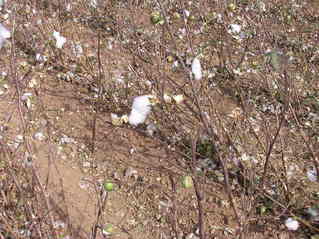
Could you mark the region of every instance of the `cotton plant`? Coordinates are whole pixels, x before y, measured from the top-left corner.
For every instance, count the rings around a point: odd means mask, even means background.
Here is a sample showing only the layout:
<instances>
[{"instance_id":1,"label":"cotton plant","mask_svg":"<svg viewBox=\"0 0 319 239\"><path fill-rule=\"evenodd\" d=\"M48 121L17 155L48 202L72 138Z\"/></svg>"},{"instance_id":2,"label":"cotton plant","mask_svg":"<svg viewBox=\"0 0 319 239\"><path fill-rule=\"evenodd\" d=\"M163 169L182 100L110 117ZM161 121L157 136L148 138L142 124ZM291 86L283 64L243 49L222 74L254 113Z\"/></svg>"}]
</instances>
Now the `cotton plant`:
<instances>
[{"instance_id":1,"label":"cotton plant","mask_svg":"<svg viewBox=\"0 0 319 239\"><path fill-rule=\"evenodd\" d=\"M198 58L195 57L192 62L191 67L192 73L194 77L195 80L201 80L203 75L202 72L201 64Z\"/></svg>"},{"instance_id":2,"label":"cotton plant","mask_svg":"<svg viewBox=\"0 0 319 239\"><path fill-rule=\"evenodd\" d=\"M143 95L134 98L131 111L129 115L128 120L129 124L135 127L139 125L140 124L144 123L151 110L152 105L155 103L156 98L152 95Z\"/></svg>"},{"instance_id":3,"label":"cotton plant","mask_svg":"<svg viewBox=\"0 0 319 239\"><path fill-rule=\"evenodd\" d=\"M11 35L9 31L0 23L0 49L1 49L3 45L6 40L7 39L11 37Z\"/></svg>"},{"instance_id":4,"label":"cotton plant","mask_svg":"<svg viewBox=\"0 0 319 239\"><path fill-rule=\"evenodd\" d=\"M66 42L66 38L62 36L61 36L59 32L54 31L53 34L54 39L55 37L56 43L56 47L60 49L61 49Z\"/></svg>"}]
</instances>

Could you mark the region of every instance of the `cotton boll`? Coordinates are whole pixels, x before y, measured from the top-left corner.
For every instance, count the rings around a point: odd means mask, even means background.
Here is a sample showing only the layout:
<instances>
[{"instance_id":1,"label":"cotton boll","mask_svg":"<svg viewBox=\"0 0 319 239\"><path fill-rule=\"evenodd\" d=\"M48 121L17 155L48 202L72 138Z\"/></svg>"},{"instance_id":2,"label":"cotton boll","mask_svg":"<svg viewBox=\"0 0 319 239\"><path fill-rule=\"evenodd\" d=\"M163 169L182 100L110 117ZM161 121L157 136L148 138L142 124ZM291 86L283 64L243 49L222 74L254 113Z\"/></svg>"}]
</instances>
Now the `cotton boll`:
<instances>
[{"instance_id":1,"label":"cotton boll","mask_svg":"<svg viewBox=\"0 0 319 239\"><path fill-rule=\"evenodd\" d=\"M192 62L191 68L192 70L193 76L194 74L194 79L197 80L201 80L202 78L202 71L200 61L196 58L194 58Z\"/></svg>"},{"instance_id":2,"label":"cotton boll","mask_svg":"<svg viewBox=\"0 0 319 239\"><path fill-rule=\"evenodd\" d=\"M184 9L183 12L185 15L187 19L190 15L190 12L188 10Z\"/></svg>"},{"instance_id":3,"label":"cotton boll","mask_svg":"<svg viewBox=\"0 0 319 239\"><path fill-rule=\"evenodd\" d=\"M241 25L235 24L231 24L230 23L228 32L231 34L239 34L241 31Z\"/></svg>"},{"instance_id":4,"label":"cotton boll","mask_svg":"<svg viewBox=\"0 0 319 239\"><path fill-rule=\"evenodd\" d=\"M288 229L288 230L295 231L299 228L299 222L296 220L292 218L287 218L285 222L285 224Z\"/></svg>"},{"instance_id":5,"label":"cotton boll","mask_svg":"<svg viewBox=\"0 0 319 239\"><path fill-rule=\"evenodd\" d=\"M317 175L317 173L316 169L308 169L307 171L307 175L308 179L312 182L316 182L318 178Z\"/></svg>"},{"instance_id":6,"label":"cotton boll","mask_svg":"<svg viewBox=\"0 0 319 239\"><path fill-rule=\"evenodd\" d=\"M61 49L66 42L66 38L62 36L61 36L59 32L54 31L53 36L55 38L56 42L56 47L60 49Z\"/></svg>"},{"instance_id":7,"label":"cotton boll","mask_svg":"<svg viewBox=\"0 0 319 239\"><path fill-rule=\"evenodd\" d=\"M139 96L134 98L132 108L132 110L129 116L128 120L131 125L136 126L139 124L144 123L147 117L151 110L151 106L152 104L151 100L155 98L151 95L142 95L144 96Z\"/></svg>"},{"instance_id":8,"label":"cotton boll","mask_svg":"<svg viewBox=\"0 0 319 239\"><path fill-rule=\"evenodd\" d=\"M9 31L1 24L0 25L0 36L6 39L6 38L10 38L11 35Z\"/></svg>"},{"instance_id":9,"label":"cotton boll","mask_svg":"<svg viewBox=\"0 0 319 239\"><path fill-rule=\"evenodd\" d=\"M149 136L153 136L154 134L157 130L157 128L155 124L151 123L147 125L146 131Z\"/></svg>"},{"instance_id":10,"label":"cotton boll","mask_svg":"<svg viewBox=\"0 0 319 239\"><path fill-rule=\"evenodd\" d=\"M147 114L143 114L138 111L134 109L133 108L128 118L129 124L131 124L131 125L136 127L138 125L144 123L147 117Z\"/></svg>"},{"instance_id":11,"label":"cotton boll","mask_svg":"<svg viewBox=\"0 0 319 239\"><path fill-rule=\"evenodd\" d=\"M152 104L150 100L151 99L154 97L150 95L142 95L144 96L139 96L134 98L132 108L133 109L139 113L142 114L146 114L146 115L150 113Z\"/></svg>"},{"instance_id":12,"label":"cotton boll","mask_svg":"<svg viewBox=\"0 0 319 239\"><path fill-rule=\"evenodd\" d=\"M3 44L7 38L10 38L11 36L10 32L1 24L0 25L0 49L2 48Z\"/></svg>"},{"instance_id":13,"label":"cotton boll","mask_svg":"<svg viewBox=\"0 0 319 239\"><path fill-rule=\"evenodd\" d=\"M83 49L81 45L82 44L77 43L73 43L72 48L73 53L76 57L80 57L83 53Z\"/></svg>"},{"instance_id":14,"label":"cotton boll","mask_svg":"<svg viewBox=\"0 0 319 239\"><path fill-rule=\"evenodd\" d=\"M56 39L60 37L60 33L55 31L53 33L53 37Z\"/></svg>"},{"instance_id":15,"label":"cotton boll","mask_svg":"<svg viewBox=\"0 0 319 239\"><path fill-rule=\"evenodd\" d=\"M40 62L46 62L47 60L47 56L42 55L39 53L37 53L36 56L36 60Z\"/></svg>"}]
</instances>

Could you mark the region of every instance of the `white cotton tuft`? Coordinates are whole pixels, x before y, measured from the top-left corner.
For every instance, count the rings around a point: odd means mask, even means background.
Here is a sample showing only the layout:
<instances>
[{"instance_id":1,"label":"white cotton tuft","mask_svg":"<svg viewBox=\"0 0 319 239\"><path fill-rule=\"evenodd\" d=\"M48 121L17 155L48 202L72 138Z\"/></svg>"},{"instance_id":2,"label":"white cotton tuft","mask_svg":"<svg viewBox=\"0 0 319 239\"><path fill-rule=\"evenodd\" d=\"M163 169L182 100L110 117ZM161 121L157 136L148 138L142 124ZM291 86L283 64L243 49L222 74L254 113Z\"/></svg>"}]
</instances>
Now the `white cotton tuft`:
<instances>
[{"instance_id":1,"label":"white cotton tuft","mask_svg":"<svg viewBox=\"0 0 319 239\"><path fill-rule=\"evenodd\" d=\"M134 98L131 112L128 118L129 123L133 126L137 126L139 124L144 123L147 117L151 110L151 106L152 104L150 100L150 98L153 98L153 96L149 95L142 95L144 96L139 96Z\"/></svg>"},{"instance_id":2,"label":"white cotton tuft","mask_svg":"<svg viewBox=\"0 0 319 239\"><path fill-rule=\"evenodd\" d=\"M191 66L192 72L194 76L194 79L197 80L201 80L202 78L202 71L200 61L196 58L194 58Z\"/></svg>"},{"instance_id":3,"label":"white cotton tuft","mask_svg":"<svg viewBox=\"0 0 319 239\"><path fill-rule=\"evenodd\" d=\"M136 126L140 124L144 123L147 117L147 114L142 114L137 111L133 109L132 110L129 116L129 122L132 126Z\"/></svg>"},{"instance_id":4,"label":"white cotton tuft","mask_svg":"<svg viewBox=\"0 0 319 239\"><path fill-rule=\"evenodd\" d=\"M54 39L55 37L56 43L56 47L60 49L61 49L66 42L66 38L62 36L61 36L59 32L54 31L53 34Z\"/></svg>"},{"instance_id":5,"label":"white cotton tuft","mask_svg":"<svg viewBox=\"0 0 319 239\"><path fill-rule=\"evenodd\" d=\"M307 175L308 179L312 182L316 182L318 178L317 175L317 173L316 169L308 169L307 171Z\"/></svg>"},{"instance_id":6,"label":"white cotton tuft","mask_svg":"<svg viewBox=\"0 0 319 239\"><path fill-rule=\"evenodd\" d=\"M151 104L152 106L150 99L154 98L153 97L152 95L142 95L144 96L139 96L134 98L133 102L132 109L134 109L140 113L143 114L149 114L151 110Z\"/></svg>"},{"instance_id":7,"label":"white cotton tuft","mask_svg":"<svg viewBox=\"0 0 319 239\"><path fill-rule=\"evenodd\" d=\"M1 24L0 25L0 49L2 48L3 44L7 38L10 38L11 36L10 32Z\"/></svg>"},{"instance_id":8,"label":"white cotton tuft","mask_svg":"<svg viewBox=\"0 0 319 239\"><path fill-rule=\"evenodd\" d=\"M239 34L241 31L241 25L235 24L231 24L230 23L228 32L231 34Z\"/></svg>"},{"instance_id":9,"label":"white cotton tuft","mask_svg":"<svg viewBox=\"0 0 319 239\"><path fill-rule=\"evenodd\" d=\"M287 218L285 222L285 224L288 229L288 230L295 231L299 228L299 222L296 220L292 218Z\"/></svg>"},{"instance_id":10,"label":"white cotton tuft","mask_svg":"<svg viewBox=\"0 0 319 239\"><path fill-rule=\"evenodd\" d=\"M178 95L173 96L173 98L176 103L177 104L181 104L184 100L184 96L180 94Z\"/></svg>"},{"instance_id":11,"label":"white cotton tuft","mask_svg":"<svg viewBox=\"0 0 319 239\"><path fill-rule=\"evenodd\" d=\"M154 134L157 130L157 128L155 124L151 123L147 125L146 131L149 136L153 136Z\"/></svg>"},{"instance_id":12,"label":"white cotton tuft","mask_svg":"<svg viewBox=\"0 0 319 239\"><path fill-rule=\"evenodd\" d=\"M10 38L11 35L9 31L1 24L0 25L0 36L4 38Z\"/></svg>"}]
</instances>

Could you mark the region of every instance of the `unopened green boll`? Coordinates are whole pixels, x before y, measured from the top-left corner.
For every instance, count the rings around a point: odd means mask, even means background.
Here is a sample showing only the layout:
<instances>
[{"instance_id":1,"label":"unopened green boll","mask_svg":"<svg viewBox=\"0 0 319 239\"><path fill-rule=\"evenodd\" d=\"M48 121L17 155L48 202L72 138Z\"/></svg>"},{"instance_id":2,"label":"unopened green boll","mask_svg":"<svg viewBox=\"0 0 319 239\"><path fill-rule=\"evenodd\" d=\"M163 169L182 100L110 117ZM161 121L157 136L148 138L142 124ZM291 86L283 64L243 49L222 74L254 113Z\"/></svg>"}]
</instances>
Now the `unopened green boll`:
<instances>
[{"instance_id":1,"label":"unopened green boll","mask_svg":"<svg viewBox=\"0 0 319 239\"><path fill-rule=\"evenodd\" d=\"M182 180L182 186L185 188L191 188L193 185L193 181L191 176L184 176Z\"/></svg>"},{"instance_id":2,"label":"unopened green boll","mask_svg":"<svg viewBox=\"0 0 319 239\"><path fill-rule=\"evenodd\" d=\"M110 182L105 182L104 185L104 189L109 192L113 191L114 189L114 184Z\"/></svg>"}]
</instances>

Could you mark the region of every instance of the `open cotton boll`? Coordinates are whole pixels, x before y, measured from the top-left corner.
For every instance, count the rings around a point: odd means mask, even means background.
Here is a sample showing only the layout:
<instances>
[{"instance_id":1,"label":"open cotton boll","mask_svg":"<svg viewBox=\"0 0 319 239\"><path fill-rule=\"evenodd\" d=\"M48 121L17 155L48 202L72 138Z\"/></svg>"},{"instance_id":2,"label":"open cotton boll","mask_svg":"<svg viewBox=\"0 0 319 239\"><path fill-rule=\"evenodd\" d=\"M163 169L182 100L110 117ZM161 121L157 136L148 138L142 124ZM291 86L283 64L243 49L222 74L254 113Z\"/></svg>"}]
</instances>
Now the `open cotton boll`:
<instances>
[{"instance_id":1,"label":"open cotton boll","mask_svg":"<svg viewBox=\"0 0 319 239\"><path fill-rule=\"evenodd\" d=\"M1 24L0 25L0 49L2 48L3 44L7 38L10 38L11 36L10 32Z\"/></svg>"},{"instance_id":2,"label":"open cotton boll","mask_svg":"<svg viewBox=\"0 0 319 239\"><path fill-rule=\"evenodd\" d=\"M154 134L157 130L157 128L155 124L151 123L147 125L146 131L149 136L153 136Z\"/></svg>"},{"instance_id":3,"label":"open cotton boll","mask_svg":"<svg viewBox=\"0 0 319 239\"><path fill-rule=\"evenodd\" d=\"M139 96L134 98L132 106L132 110L133 109L142 114L149 114L151 110L151 104L152 106L151 99L154 98L152 95L142 95L144 96Z\"/></svg>"},{"instance_id":4,"label":"open cotton boll","mask_svg":"<svg viewBox=\"0 0 319 239\"><path fill-rule=\"evenodd\" d=\"M142 114L137 111L134 109L133 108L130 114L128 119L130 124L133 126L137 126L138 125L144 123L147 117L147 114Z\"/></svg>"},{"instance_id":5,"label":"open cotton boll","mask_svg":"<svg viewBox=\"0 0 319 239\"><path fill-rule=\"evenodd\" d=\"M176 103L177 104L181 104L184 100L184 96L180 94L178 95L173 96L173 98Z\"/></svg>"},{"instance_id":6,"label":"open cotton boll","mask_svg":"<svg viewBox=\"0 0 319 239\"><path fill-rule=\"evenodd\" d=\"M131 125L136 126L139 124L144 123L147 117L151 110L151 108L152 102L149 100L153 98L153 96L149 95L142 95L144 96L139 96L134 98L132 106L132 109L130 114L128 120Z\"/></svg>"},{"instance_id":7,"label":"open cotton boll","mask_svg":"<svg viewBox=\"0 0 319 239\"><path fill-rule=\"evenodd\" d=\"M193 76L194 74L194 79L197 80L201 80L202 78L202 71L200 61L196 58L194 58L192 62L191 68L192 70Z\"/></svg>"},{"instance_id":8,"label":"open cotton boll","mask_svg":"<svg viewBox=\"0 0 319 239\"><path fill-rule=\"evenodd\" d=\"M6 38L10 38L11 35L9 31L1 24L0 25L0 36L6 39Z\"/></svg>"},{"instance_id":9,"label":"open cotton boll","mask_svg":"<svg viewBox=\"0 0 319 239\"><path fill-rule=\"evenodd\" d=\"M228 32L231 34L239 34L241 31L241 25L235 24L231 24L230 23Z\"/></svg>"},{"instance_id":10,"label":"open cotton boll","mask_svg":"<svg viewBox=\"0 0 319 239\"><path fill-rule=\"evenodd\" d=\"M287 218L285 222L285 224L288 229L288 230L295 231L299 228L299 222L296 220L292 218Z\"/></svg>"},{"instance_id":11,"label":"open cotton boll","mask_svg":"<svg viewBox=\"0 0 319 239\"><path fill-rule=\"evenodd\" d=\"M53 36L55 38L56 42L56 47L60 49L61 49L66 42L66 38L62 36L61 36L59 32L54 31Z\"/></svg>"},{"instance_id":12,"label":"open cotton boll","mask_svg":"<svg viewBox=\"0 0 319 239\"><path fill-rule=\"evenodd\" d=\"M308 169L307 171L307 175L308 179L312 182L316 182L318 178L317 175L317 173L316 169Z\"/></svg>"}]
</instances>

